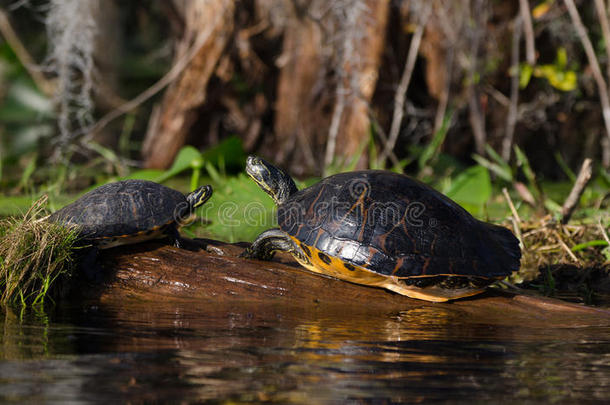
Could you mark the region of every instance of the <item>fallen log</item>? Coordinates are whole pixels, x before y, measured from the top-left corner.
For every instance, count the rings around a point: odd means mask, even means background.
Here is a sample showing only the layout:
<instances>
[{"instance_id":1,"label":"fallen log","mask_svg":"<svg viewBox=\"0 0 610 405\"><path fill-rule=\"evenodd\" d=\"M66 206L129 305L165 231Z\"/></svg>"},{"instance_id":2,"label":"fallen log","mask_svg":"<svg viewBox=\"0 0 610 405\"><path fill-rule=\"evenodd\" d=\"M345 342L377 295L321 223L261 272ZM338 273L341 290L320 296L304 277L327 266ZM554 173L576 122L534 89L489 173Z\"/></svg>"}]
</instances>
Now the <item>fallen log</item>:
<instances>
[{"instance_id":1,"label":"fallen log","mask_svg":"<svg viewBox=\"0 0 610 405\"><path fill-rule=\"evenodd\" d=\"M210 306L260 309L278 308L293 312L323 311L328 314L342 315L349 313L359 316L369 314L400 313L413 310L439 311L447 319L488 324L539 327L559 327L610 326L610 310L583 306L553 299L510 293L494 289L476 296L447 303L433 303L409 298L382 289L358 285L312 273L302 268L288 256L280 254L271 262L242 259L238 257L245 247L201 239L208 249L185 250L155 242L128 246L103 251L99 258L105 274L104 282L87 290L86 295L107 304L124 304L126 299L161 304L184 300L200 303L202 308Z\"/></svg>"}]
</instances>

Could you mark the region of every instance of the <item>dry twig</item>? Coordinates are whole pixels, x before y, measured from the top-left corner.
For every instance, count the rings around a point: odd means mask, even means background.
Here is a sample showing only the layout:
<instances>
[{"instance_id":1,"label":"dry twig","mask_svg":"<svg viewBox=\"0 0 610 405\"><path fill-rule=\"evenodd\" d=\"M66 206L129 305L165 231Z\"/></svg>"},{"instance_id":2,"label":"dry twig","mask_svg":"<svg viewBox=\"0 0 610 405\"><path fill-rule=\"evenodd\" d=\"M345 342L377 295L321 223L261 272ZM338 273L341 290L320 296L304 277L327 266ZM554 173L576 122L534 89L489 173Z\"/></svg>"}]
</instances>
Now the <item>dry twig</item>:
<instances>
[{"instance_id":1,"label":"dry twig","mask_svg":"<svg viewBox=\"0 0 610 405\"><path fill-rule=\"evenodd\" d=\"M511 68L512 72L511 79L510 102L508 108L508 110L505 135L502 142L502 157L505 161L509 161L512 149L514 136L514 132L517 120L517 114L519 87L519 75L518 71L519 59L519 43L521 38L522 26L522 18L518 17L514 20L511 56Z\"/></svg>"},{"instance_id":2,"label":"dry twig","mask_svg":"<svg viewBox=\"0 0 610 405\"><path fill-rule=\"evenodd\" d=\"M436 112L434 122L434 127L432 132L432 136L438 133L438 131L442 128L445 118L447 110L453 72L453 61L455 54L454 48L450 48L447 52L447 55L445 69L446 72L445 77L445 84L439 98L438 106Z\"/></svg>"},{"instance_id":3,"label":"dry twig","mask_svg":"<svg viewBox=\"0 0 610 405\"><path fill-rule=\"evenodd\" d=\"M523 201L535 208L536 206L536 201L534 197L529 190L526 185L521 182L515 182L513 185L515 189Z\"/></svg>"},{"instance_id":4,"label":"dry twig","mask_svg":"<svg viewBox=\"0 0 610 405\"><path fill-rule=\"evenodd\" d=\"M373 126L376 135L378 135L380 139L382 144L386 145L388 141L388 137L372 112L372 110L369 106L368 110L369 112L369 117L370 121ZM399 160L393 150L390 150L389 157L392 163L396 167L400 167L401 165Z\"/></svg>"},{"instance_id":5,"label":"dry twig","mask_svg":"<svg viewBox=\"0 0 610 405\"><path fill-rule=\"evenodd\" d=\"M502 191L511 210L512 214L515 219L519 224L522 222L520 217L517 211L509 194L506 187L505 186L502 190Z\"/></svg>"},{"instance_id":6,"label":"dry twig","mask_svg":"<svg viewBox=\"0 0 610 405\"><path fill-rule=\"evenodd\" d=\"M562 216L561 223L566 224L569 220L581 197L587 185L592 177L592 160L588 158L584 160L576 180L570 193L563 204L561 214Z\"/></svg>"},{"instance_id":7,"label":"dry twig","mask_svg":"<svg viewBox=\"0 0 610 405\"><path fill-rule=\"evenodd\" d=\"M389 136L382 152L378 160L378 165L384 166L387 159L395 145L400 131L400 128L404 114L406 94L411 78L419 50L420 45L426 23L430 15L432 2L429 2L421 15L420 21L412 37L407 57L402 75L394 97L394 107L391 126Z\"/></svg>"},{"instance_id":8,"label":"dry twig","mask_svg":"<svg viewBox=\"0 0 610 405\"><path fill-rule=\"evenodd\" d=\"M184 57L177 61L165 75L150 87L134 98L117 108L109 112L94 124L87 129L88 136L86 137L85 142L102 129L113 120L134 109L170 84L178 77L209 39L217 25L211 22L196 38L189 50L185 52Z\"/></svg>"},{"instance_id":9,"label":"dry twig","mask_svg":"<svg viewBox=\"0 0 610 405\"><path fill-rule=\"evenodd\" d=\"M581 19L573 0L564 0L569 13L585 52L598 88L604 121L606 129L606 135L610 140L610 98L608 92L608 88L603 76L592 44L589 38L585 27Z\"/></svg>"},{"instance_id":10,"label":"dry twig","mask_svg":"<svg viewBox=\"0 0 610 405\"><path fill-rule=\"evenodd\" d=\"M605 8L604 1L602 0L595 0L595 5L599 20L602 31L602 35L604 39L606 55L607 63L606 62L607 75L606 79L610 81L610 25L608 19L608 14Z\"/></svg>"},{"instance_id":11,"label":"dry twig","mask_svg":"<svg viewBox=\"0 0 610 405\"><path fill-rule=\"evenodd\" d=\"M535 63L535 53L534 34L529 3L528 0L519 0L520 6L520 13L523 20L523 28L525 35L526 53L526 57L527 63L533 66Z\"/></svg>"},{"instance_id":12,"label":"dry twig","mask_svg":"<svg viewBox=\"0 0 610 405\"><path fill-rule=\"evenodd\" d=\"M53 82L46 79L39 69L36 67L37 65L13 29L6 13L0 9L0 33L4 38L32 79L38 88L48 97L54 96L55 86Z\"/></svg>"},{"instance_id":13,"label":"dry twig","mask_svg":"<svg viewBox=\"0 0 610 405\"><path fill-rule=\"evenodd\" d=\"M602 219L598 220L598 226L601 233L603 237L610 246L610 239L607 232L606 231L602 226L601 224L601 220Z\"/></svg>"},{"instance_id":14,"label":"dry twig","mask_svg":"<svg viewBox=\"0 0 610 405\"><path fill-rule=\"evenodd\" d=\"M567 245L562 239L560 234L556 231L552 231L557 239L558 242L562 249L569 255L572 260L578 264L580 264L580 261Z\"/></svg>"},{"instance_id":15,"label":"dry twig","mask_svg":"<svg viewBox=\"0 0 610 405\"><path fill-rule=\"evenodd\" d=\"M335 155L336 141L338 134L341 121L345 107L346 92L348 91L342 79L336 90L337 100L334 109L329 130L324 162L324 166L325 170L330 166Z\"/></svg>"},{"instance_id":16,"label":"dry twig","mask_svg":"<svg viewBox=\"0 0 610 405\"><path fill-rule=\"evenodd\" d=\"M485 145L487 142L487 134L485 128L485 116L482 111L481 102L479 92L479 85L476 76L479 66L478 62L482 27L487 25L488 16L482 0L477 0L474 5L474 13L473 17L476 22L475 26L472 30L473 36L471 39L469 60L470 59L468 75L469 79L468 91L469 119L473 134L475 143L476 154L483 155L485 151Z\"/></svg>"}]
</instances>

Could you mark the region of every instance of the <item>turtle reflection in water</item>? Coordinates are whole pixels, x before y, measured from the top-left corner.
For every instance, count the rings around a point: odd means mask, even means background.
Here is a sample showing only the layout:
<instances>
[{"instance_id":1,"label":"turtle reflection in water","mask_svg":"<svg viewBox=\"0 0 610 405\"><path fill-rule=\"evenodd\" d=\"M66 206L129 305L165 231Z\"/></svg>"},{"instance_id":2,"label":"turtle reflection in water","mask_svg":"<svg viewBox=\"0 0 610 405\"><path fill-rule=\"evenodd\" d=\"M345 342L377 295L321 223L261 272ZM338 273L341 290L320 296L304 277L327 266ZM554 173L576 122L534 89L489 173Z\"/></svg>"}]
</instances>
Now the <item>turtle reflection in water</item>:
<instances>
[{"instance_id":1,"label":"turtle reflection in water","mask_svg":"<svg viewBox=\"0 0 610 405\"><path fill-rule=\"evenodd\" d=\"M182 247L182 241L178 229L196 208L204 204L212 196L212 188L208 185L201 187L185 196L180 192L151 181L137 180L125 180L101 186L87 193L74 202L53 213L49 218L50 221L58 222L77 227L80 239L96 248L103 249L126 244L136 243L169 236L177 247Z\"/></svg>"},{"instance_id":2,"label":"turtle reflection in water","mask_svg":"<svg viewBox=\"0 0 610 405\"><path fill-rule=\"evenodd\" d=\"M291 177L278 168L258 157L250 156L247 161L246 171L253 180L274 199L278 207L278 227L263 232L241 256L269 261L277 250L291 253L300 264L312 271L360 284L381 287L409 297L440 302L474 295L483 291L485 287L519 269L521 253L518 240L508 229L477 220L452 200L424 184L403 175L385 171L371 170L342 173L328 177L310 187L299 191Z\"/></svg>"}]
</instances>

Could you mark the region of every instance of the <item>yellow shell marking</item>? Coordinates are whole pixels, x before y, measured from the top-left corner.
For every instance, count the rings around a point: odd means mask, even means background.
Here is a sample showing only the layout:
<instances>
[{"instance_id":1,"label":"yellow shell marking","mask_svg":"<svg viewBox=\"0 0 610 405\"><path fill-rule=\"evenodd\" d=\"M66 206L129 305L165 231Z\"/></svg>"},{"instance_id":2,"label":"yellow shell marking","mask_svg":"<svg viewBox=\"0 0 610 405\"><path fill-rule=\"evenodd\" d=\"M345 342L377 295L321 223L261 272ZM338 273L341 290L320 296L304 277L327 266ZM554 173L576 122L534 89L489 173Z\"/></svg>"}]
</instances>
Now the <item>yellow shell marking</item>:
<instances>
[{"instance_id":1,"label":"yellow shell marking","mask_svg":"<svg viewBox=\"0 0 610 405\"><path fill-rule=\"evenodd\" d=\"M134 234L128 234L112 236L105 236L98 239L95 243L99 249L107 249L118 246L138 243L160 238L167 236L164 231L164 227L175 221L172 220L160 226L156 226L150 229L138 232Z\"/></svg>"},{"instance_id":2,"label":"yellow shell marking","mask_svg":"<svg viewBox=\"0 0 610 405\"><path fill-rule=\"evenodd\" d=\"M424 287L424 288L406 285L399 277L391 276L385 276L374 272L363 267L350 264L324 253L312 246L306 246L300 243L296 238L290 236L293 241L299 246L305 246L303 250L310 260L306 262L295 255L294 258L304 267L313 272L330 276L343 280L358 284L383 288L387 289L399 294L418 299L435 302L445 302L449 300L466 297L478 294L485 290L485 287L479 288L471 287L455 289L448 289L435 286Z\"/></svg>"}]
</instances>

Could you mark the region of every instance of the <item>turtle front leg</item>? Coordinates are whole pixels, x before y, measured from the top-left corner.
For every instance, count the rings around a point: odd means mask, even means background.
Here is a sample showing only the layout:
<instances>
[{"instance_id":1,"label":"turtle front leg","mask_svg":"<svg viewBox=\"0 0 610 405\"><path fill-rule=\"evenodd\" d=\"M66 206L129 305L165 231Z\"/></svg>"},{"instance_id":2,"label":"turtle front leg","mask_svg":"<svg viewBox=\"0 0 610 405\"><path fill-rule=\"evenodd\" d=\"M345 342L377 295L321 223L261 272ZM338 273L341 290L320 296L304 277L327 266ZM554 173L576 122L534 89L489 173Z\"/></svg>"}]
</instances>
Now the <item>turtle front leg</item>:
<instances>
[{"instance_id":1,"label":"turtle front leg","mask_svg":"<svg viewBox=\"0 0 610 405\"><path fill-rule=\"evenodd\" d=\"M173 225L168 227L164 232L169 238L173 243L174 246L181 249L192 251L197 251L201 249L208 250L207 245L203 243L189 239L183 238L180 233L177 226Z\"/></svg>"},{"instance_id":2,"label":"turtle front leg","mask_svg":"<svg viewBox=\"0 0 610 405\"><path fill-rule=\"evenodd\" d=\"M255 240L250 247L245 250L240 256L240 257L264 260L268 260L272 259L276 251L282 251L290 253L299 259L308 262L308 259L300 247L284 232L277 228L273 228L261 233Z\"/></svg>"},{"instance_id":3,"label":"turtle front leg","mask_svg":"<svg viewBox=\"0 0 610 405\"><path fill-rule=\"evenodd\" d=\"M173 243L175 247L180 248L184 248L185 242L184 244L184 240L181 236L176 226L168 226L166 230L165 229L165 233L170 239Z\"/></svg>"}]
</instances>

